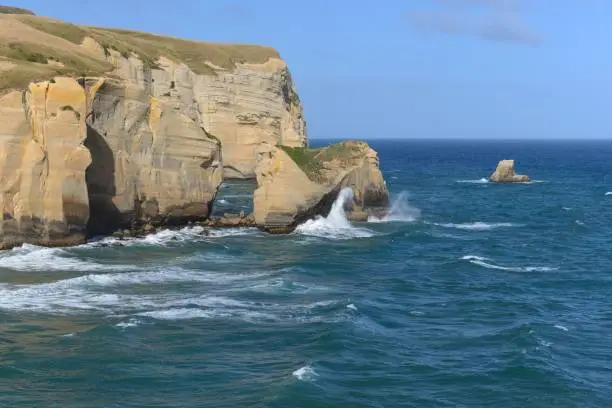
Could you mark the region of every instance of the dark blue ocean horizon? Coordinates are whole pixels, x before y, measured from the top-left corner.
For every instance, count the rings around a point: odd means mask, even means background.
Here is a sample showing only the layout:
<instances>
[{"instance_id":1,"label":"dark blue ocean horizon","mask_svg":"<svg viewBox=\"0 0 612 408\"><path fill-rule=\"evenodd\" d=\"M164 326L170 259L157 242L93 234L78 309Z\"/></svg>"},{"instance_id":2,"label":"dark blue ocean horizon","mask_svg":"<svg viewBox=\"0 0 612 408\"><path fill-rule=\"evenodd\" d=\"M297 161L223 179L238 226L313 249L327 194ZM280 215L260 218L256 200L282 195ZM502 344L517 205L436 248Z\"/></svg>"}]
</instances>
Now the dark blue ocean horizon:
<instances>
[{"instance_id":1,"label":"dark blue ocean horizon","mask_svg":"<svg viewBox=\"0 0 612 408\"><path fill-rule=\"evenodd\" d=\"M26 245L0 254L0 406L13 407L400 407L612 407L612 343L609 334L612 329L612 141L369 140L380 156L381 167L394 200L390 219L344 226L341 213L304 225L290 236L270 236L253 229L218 230L205 237L192 228L163 232L122 243L110 238L73 248L43 248ZM531 184L495 185L485 180L501 159L515 159L518 172L530 175ZM228 184L222 190L217 205L249 211L248 187ZM313 147L329 143L315 138Z\"/></svg>"}]
</instances>

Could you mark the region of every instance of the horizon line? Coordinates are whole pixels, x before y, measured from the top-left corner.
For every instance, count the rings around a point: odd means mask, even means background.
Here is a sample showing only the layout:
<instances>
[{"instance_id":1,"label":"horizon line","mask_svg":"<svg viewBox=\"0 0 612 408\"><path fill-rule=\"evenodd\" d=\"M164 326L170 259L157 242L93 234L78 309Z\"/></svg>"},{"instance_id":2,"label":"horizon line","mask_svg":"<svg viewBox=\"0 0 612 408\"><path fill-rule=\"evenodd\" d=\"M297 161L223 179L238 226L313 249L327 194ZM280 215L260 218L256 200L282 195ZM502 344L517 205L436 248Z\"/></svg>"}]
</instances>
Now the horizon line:
<instances>
[{"instance_id":1,"label":"horizon line","mask_svg":"<svg viewBox=\"0 0 612 408\"><path fill-rule=\"evenodd\" d=\"M528 142L532 141L537 142L548 142L571 141L576 142L580 141L591 142L612 142L612 138L549 138L477 138L429 137L413 137L403 138L395 137L373 138L355 138L349 137L345 138L327 137L308 137L308 140L336 140L340 141L345 140L383 141L473 141L496 142Z\"/></svg>"}]
</instances>

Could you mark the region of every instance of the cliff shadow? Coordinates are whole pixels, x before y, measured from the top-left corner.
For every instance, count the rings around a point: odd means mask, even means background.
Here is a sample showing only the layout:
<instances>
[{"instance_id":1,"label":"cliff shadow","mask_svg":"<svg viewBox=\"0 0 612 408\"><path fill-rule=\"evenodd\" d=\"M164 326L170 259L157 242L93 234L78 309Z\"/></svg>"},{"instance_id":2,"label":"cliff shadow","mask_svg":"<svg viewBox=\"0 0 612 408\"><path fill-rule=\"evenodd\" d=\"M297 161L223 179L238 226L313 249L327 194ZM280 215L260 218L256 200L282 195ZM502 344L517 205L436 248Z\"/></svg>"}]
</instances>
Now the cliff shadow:
<instances>
[{"instance_id":1,"label":"cliff shadow","mask_svg":"<svg viewBox=\"0 0 612 408\"><path fill-rule=\"evenodd\" d=\"M88 192L90 217L87 226L87 232L88 236L107 234L116 230L120 227L121 214L119 210L115 205L112 199L116 195L115 174L115 158L112 150L101 134L89 125L87 125L87 135L84 145L89 149L92 161L86 171L86 183Z\"/></svg>"}]
</instances>

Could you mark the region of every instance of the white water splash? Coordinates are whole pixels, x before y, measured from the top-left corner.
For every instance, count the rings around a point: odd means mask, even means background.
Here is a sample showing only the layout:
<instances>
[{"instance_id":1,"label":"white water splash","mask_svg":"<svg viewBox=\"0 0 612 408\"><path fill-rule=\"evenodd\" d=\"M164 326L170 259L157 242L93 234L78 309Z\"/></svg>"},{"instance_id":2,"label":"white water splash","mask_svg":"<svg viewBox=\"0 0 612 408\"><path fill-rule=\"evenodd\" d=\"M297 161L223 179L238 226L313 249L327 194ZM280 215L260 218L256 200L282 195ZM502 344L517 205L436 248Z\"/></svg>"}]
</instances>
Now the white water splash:
<instances>
[{"instance_id":1,"label":"white water splash","mask_svg":"<svg viewBox=\"0 0 612 408\"><path fill-rule=\"evenodd\" d=\"M566 327L561 325L554 325L554 327L558 329L563 331L567 332L570 330Z\"/></svg>"},{"instance_id":2,"label":"white water splash","mask_svg":"<svg viewBox=\"0 0 612 408\"><path fill-rule=\"evenodd\" d=\"M380 218L372 216L368 218L368 222L376 223L385 222L411 222L417 220L420 216L420 210L410 205L408 199L408 192L402 191L392 202L388 212L384 217Z\"/></svg>"},{"instance_id":3,"label":"white water splash","mask_svg":"<svg viewBox=\"0 0 612 408\"><path fill-rule=\"evenodd\" d=\"M612 191L608 192L607 193L606 191L605 196L609 196L612 195Z\"/></svg>"},{"instance_id":4,"label":"white water splash","mask_svg":"<svg viewBox=\"0 0 612 408\"><path fill-rule=\"evenodd\" d=\"M296 228L296 232L301 234L332 239L341 239L362 238L371 237L375 235L373 231L363 228L354 227L346 216L344 208L347 203L353 199L353 193L351 188L343 188L336 199L327 217L318 216L314 219L307 221Z\"/></svg>"},{"instance_id":5,"label":"white water splash","mask_svg":"<svg viewBox=\"0 0 612 408\"><path fill-rule=\"evenodd\" d=\"M466 230L482 231L495 229L499 228L520 227L520 224L508 223L495 223L475 222L470 223L434 223L434 225L446 228L453 228L457 229Z\"/></svg>"},{"instance_id":6,"label":"white water splash","mask_svg":"<svg viewBox=\"0 0 612 408\"><path fill-rule=\"evenodd\" d=\"M482 179L472 180L457 180L457 183L461 183L478 184L487 184L490 182L489 180L485 178L480 178Z\"/></svg>"},{"instance_id":7,"label":"white water splash","mask_svg":"<svg viewBox=\"0 0 612 408\"><path fill-rule=\"evenodd\" d=\"M307 365L300 368L295 371L291 374L299 380L304 381L313 381L318 375L314 369L310 366Z\"/></svg>"},{"instance_id":8,"label":"white water splash","mask_svg":"<svg viewBox=\"0 0 612 408\"><path fill-rule=\"evenodd\" d=\"M489 269L509 271L516 272L546 272L558 270L558 268L543 266L512 267L502 266L490 263L490 259L478 256L472 255L466 255L461 258L462 260L466 260L473 264Z\"/></svg>"}]
</instances>

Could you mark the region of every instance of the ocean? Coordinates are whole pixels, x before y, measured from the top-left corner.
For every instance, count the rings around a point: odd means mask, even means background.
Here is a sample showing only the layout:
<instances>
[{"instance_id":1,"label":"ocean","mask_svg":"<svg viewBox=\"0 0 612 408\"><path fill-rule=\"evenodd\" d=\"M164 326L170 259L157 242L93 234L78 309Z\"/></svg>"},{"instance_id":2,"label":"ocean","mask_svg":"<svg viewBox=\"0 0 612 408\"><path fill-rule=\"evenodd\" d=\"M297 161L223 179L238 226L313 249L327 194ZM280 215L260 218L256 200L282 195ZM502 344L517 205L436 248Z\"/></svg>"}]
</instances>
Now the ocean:
<instances>
[{"instance_id":1,"label":"ocean","mask_svg":"<svg viewBox=\"0 0 612 408\"><path fill-rule=\"evenodd\" d=\"M393 209L386 219L349 224L338 204L328 218L309 222L289 236L271 236L254 229L217 230L204 237L197 228L168 231L124 242L105 237L77 247L48 249L28 245L0 253L0 406L81 408L190 407L612 407L612 142L454 141L372 141L392 196ZM250 211L252 182L224 184L218 199L218 212ZM500 159L515 158L518 172L530 175L532 183L496 186L485 181Z\"/></svg>"}]
</instances>

